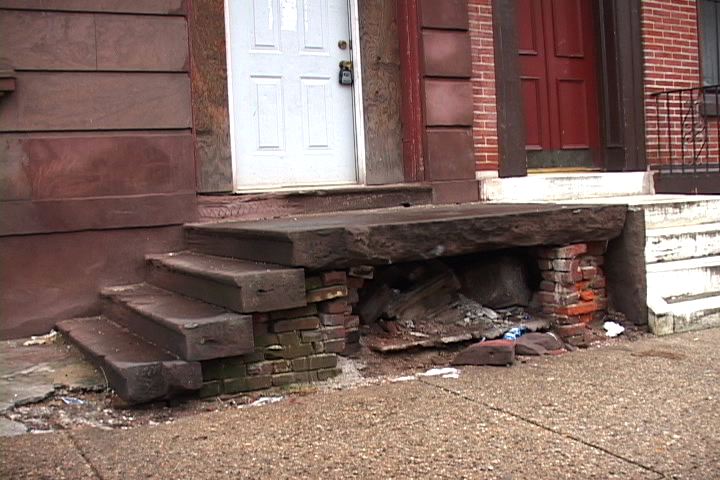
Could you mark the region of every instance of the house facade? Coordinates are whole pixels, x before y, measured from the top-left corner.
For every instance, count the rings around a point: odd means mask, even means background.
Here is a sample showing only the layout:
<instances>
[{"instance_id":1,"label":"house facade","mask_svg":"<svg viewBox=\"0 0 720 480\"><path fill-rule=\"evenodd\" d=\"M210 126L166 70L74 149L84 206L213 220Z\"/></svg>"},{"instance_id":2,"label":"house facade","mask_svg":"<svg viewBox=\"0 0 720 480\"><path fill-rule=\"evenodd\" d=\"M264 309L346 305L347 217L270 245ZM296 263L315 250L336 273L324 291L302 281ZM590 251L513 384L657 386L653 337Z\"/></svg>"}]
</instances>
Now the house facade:
<instances>
[{"instance_id":1,"label":"house facade","mask_svg":"<svg viewBox=\"0 0 720 480\"><path fill-rule=\"evenodd\" d=\"M717 182L710 166L717 163L717 127L713 121L718 95L718 4L709 0L309 0L260 2L245 0L0 0L0 336L13 337L46 331L60 319L96 313L99 287L140 281L144 274L144 255L183 249L183 223L227 218L255 218L303 212L425 202L458 203L479 201L483 179L541 175L549 171L643 172L652 166L682 165L679 183Z\"/></svg>"}]
</instances>

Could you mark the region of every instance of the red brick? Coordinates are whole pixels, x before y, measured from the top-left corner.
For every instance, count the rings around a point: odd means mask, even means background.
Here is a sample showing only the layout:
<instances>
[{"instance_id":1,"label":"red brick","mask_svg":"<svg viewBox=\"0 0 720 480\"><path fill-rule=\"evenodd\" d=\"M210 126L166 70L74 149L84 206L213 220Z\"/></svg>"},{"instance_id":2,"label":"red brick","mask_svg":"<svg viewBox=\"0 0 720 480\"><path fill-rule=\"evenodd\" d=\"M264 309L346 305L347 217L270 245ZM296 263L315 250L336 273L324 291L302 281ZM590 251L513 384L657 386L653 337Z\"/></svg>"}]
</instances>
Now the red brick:
<instances>
[{"instance_id":1,"label":"red brick","mask_svg":"<svg viewBox=\"0 0 720 480\"><path fill-rule=\"evenodd\" d=\"M581 300L586 301L591 301L595 299L595 294L593 291L589 290L582 290L579 295Z\"/></svg>"},{"instance_id":2,"label":"red brick","mask_svg":"<svg viewBox=\"0 0 720 480\"><path fill-rule=\"evenodd\" d=\"M573 305L557 307L555 312L560 315L576 316L594 312L602 309L597 300L595 301L579 303Z\"/></svg>"},{"instance_id":3,"label":"red brick","mask_svg":"<svg viewBox=\"0 0 720 480\"><path fill-rule=\"evenodd\" d=\"M600 256L604 255L607 250L608 241L600 241L596 242L587 242L587 252L589 255Z\"/></svg>"},{"instance_id":4,"label":"red brick","mask_svg":"<svg viewBox=\"0 0 720 480\"><path fill-rule=\"evenodd\" d=\"M562 247L541 249L540 254L540 258L559 259L574 259L587 252L587 245L583 243L578 244L574 244Z\"/></svg>"},{"instance_id":5,"label":"red brick","mask_svg":"<svg viewBox=\"0 0 720 480\"><path fill-rule=\"evenodd\" d=\"M594 279L597 275L598 271L596 267L592 266L587 266L581 268L582 275L584 280L590 280Z\"/></svg>"},{"instance_id":6,"label":"red brick","mask_svg":"<svg viewBox=\"0 0 720 480\"><path fill-rule=\"evenodd\" d=\"M560 259L558 260L553 260L553 267L555 271L562 272L570 272L574 275L576 271L580 273L580 261L577 259Z\"/></svg>"},{"instance_id":7,"label":"red brick","mask_svg":"<svg viewBox=\"0 0 720 480\"><path fill-rule=\"evenodd\" d=\"M321 313L319 316L322 326L344 326L346 321L346 316L343 314L327 314Z\"/></svg>"},{"instance_id":8,"label":"red brick","mask_svg":"<svg viewBox=\"0 0 720 480\"><path fill-rule=\"evenodd\" d=\"M567 325L563 325L555 327L555 331L563 338L584 334L588 328L585 323L576 323L578 324Z\"/></svg>"},{"instance_id":9,"label":"red brick","mask_svg":"<svg viewBox=\"0 0 720 480\"><path fill-rule=\"evenodd\" d=\"M347 285L347 275L345 271L331 271L329 272L324 272L320 274L320 277L323 285L327 286L336 285Z\"/></svg>"},{"instance_id":10,"label":"red brick","mask_svg":"<svg viewBox=\"0 0 720 480\"><path fill-rule=\"evenodd\" d=\"M340 314L344 314L348 309L349 305L345 299L341 299L339 300L334 300L323 302L318 305L320 312L325 313Z\"/></svg>"},{"instance_id":11,"label":"red brick","mask_svg":"<svg viewBox=\"0 0 720 480\"><path fill-rule=\"evenodd\" d=\"M362 278L356 277L347 277L347 286L350 288L359 289L363 287L365 282L366 281Z\"/></svg>"}]
</instances>

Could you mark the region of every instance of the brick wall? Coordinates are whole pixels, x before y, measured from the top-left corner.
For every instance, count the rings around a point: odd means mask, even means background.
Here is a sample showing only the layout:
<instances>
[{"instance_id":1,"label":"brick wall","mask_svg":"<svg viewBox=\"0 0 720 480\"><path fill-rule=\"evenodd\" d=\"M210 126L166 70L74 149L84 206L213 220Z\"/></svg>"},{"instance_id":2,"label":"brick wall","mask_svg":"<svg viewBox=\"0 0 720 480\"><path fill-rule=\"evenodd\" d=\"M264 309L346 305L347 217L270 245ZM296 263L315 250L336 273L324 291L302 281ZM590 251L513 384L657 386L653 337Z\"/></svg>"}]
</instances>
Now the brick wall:
<instances>
[{"instance_id":1,"label":"brick wall","mask_svg":"<svg viewBox=\"0 0 720 480\"><path fill-rule=\"evenodd\" d=\"M495 89L495 74L492 20L492 0L468 0L470 31L472 46L472 80L474 111L474 123L473 128L476 170L497 170L498 164L497 121Z\"/></svg>"},{"instance_id":2,"label":"brick wall","mask_svg":"<svg viewBox=\"0 0 720 480\"><path fill-rule=\"evenodd\" d=\"M681 99L679 95L670 96L670 103L662 102L658 104L650 94L656 92L684 88L692 88L702 85L697 3L696 0L642 0L642 33L645 62L644 69L645 81L646 136L648 163L668 163L671 146L675 158L680 153L683 128L680 123L681 114L680 109L687 111L692 108L689 94ZM711 153L717 151L717 132L715 122L711 122L708 137ZM689 157L684 159L685 164L691 161ZM677 163L684 161L676 158Z\"/></svg>"}]
</instances>

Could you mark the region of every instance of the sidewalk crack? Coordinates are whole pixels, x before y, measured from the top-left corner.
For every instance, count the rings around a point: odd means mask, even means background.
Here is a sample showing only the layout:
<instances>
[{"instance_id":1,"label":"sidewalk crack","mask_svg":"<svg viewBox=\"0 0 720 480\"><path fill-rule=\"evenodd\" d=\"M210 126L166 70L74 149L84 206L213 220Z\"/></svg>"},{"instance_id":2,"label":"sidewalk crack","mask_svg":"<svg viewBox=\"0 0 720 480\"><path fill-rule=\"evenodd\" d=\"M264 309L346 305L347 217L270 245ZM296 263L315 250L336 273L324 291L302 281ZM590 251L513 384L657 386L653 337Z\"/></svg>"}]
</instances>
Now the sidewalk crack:
<instances>
[{"instance_id":1,"label":"sidewalk crack","mask_svg":"<svg viewBox=\"0 0 720 480\"><path fill-rule=\"evenodd\" d=\"M436 388L470 402L478 404L492 411L510 416L516 419L542 429L551 433L562 436L567 439L581 444L590 448L598 450L619 460L633 465L654 474L658 475L656 480L660 480L668 478L666 474L660 471L632 459L616 453L602 446L592 443L573 435L552 428L532 419L503 408L488 404L482 401L468 396L462 393L446 387L438 385L423 379L419 379L422 383Z\"/></svg>"},{"instance_id":2,"label":"sidewalk crack","mask_svg":"<svg viewBox=\"0 0 720 480\"><path fill-rule=\"evenodd\" d=\"M72 444L78 453L91 470L96 478L100 480L104 480L104 478L99 471L87 456L81 447L75 436L69 431L65 432L69 438Z\"/></svg>"}]
</instances>

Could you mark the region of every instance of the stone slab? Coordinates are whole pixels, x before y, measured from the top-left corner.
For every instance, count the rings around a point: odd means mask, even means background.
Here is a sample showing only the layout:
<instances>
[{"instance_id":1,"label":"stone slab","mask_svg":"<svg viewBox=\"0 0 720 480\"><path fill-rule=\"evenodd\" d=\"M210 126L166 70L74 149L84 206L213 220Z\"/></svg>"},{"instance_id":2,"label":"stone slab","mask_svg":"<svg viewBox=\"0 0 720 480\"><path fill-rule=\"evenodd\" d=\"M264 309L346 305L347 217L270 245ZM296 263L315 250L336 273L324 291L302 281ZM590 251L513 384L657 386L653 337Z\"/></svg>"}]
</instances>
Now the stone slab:
<instances>
[{"instance_id":1,"label":"stone slab","mask_svg":"<svg viewBox=\"0 0 720 480\"><path fill-rule=\"evenodd\" d=\"M58 329L73 343L85 353L91 361L104 372L111 386L122 399L131 404L140 403L167 397L178 392L197 390L202 386L202 375L200 362L187 362L180 360L174 355L146 342L126 329L103 317L86 318L65 320L58 323Z\"/></svg>"},{"instance_id":2,"label":"stone slab","mask_svg":"<svg viewBox=\"0 0 720 480\"><path fill-rule=\"evenodd\" d=\"M203 360L241 355L254 351L252 316L234 313L213 305L186 297L146 284L104 288L100 293L107 301L106 313L114 320L151 342L177 355L183 360Z\"/></svg>"},{"instance_id":3,"label":"stone slab","mask_svg":"<svg viewBox=\"0 0 720 480\"><path fill-rule=\"evenodd\" d=\"M242 313L274 311L306 306L305 295L304 273L302 269L281 267L276 265L238 260L232 258L203 255L191 252L179 252L160 255L147 255L146 259L151 266L150 273L150 282L162 288L170 290Z\"/></svg>"},{"instance_id":4,"label":"stone slab","mask_svg":"<svg viewBox=\"0 0 720 480\"><path fill-rule=\"evenodd\" d=\"M590 205L567 206L548 204L466 204L447 206L425 206L396 209L368 210L249 222L230 222L210 224L194 224L186 226L188 244L194 250L210 254L316 269L344 268L360 264L383 264L465 254L511 247L564 244L612 239L619 235L625 220L626 207L621 205L596 206Z\"/></svg>"}]
</instances>

